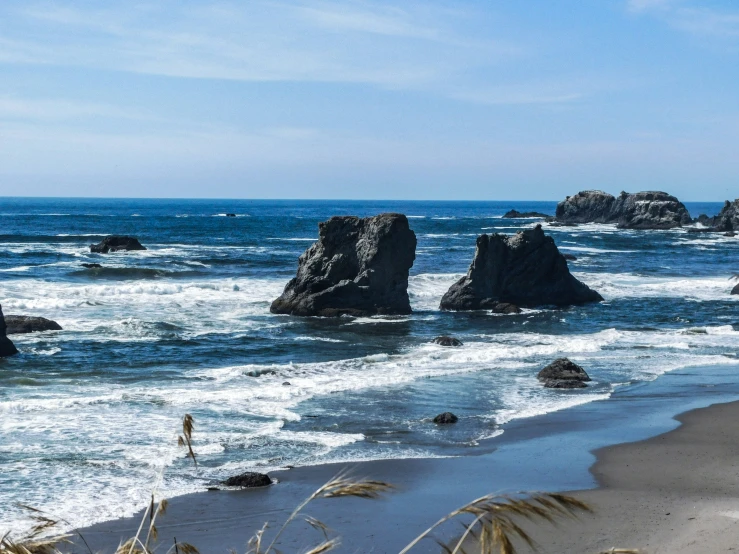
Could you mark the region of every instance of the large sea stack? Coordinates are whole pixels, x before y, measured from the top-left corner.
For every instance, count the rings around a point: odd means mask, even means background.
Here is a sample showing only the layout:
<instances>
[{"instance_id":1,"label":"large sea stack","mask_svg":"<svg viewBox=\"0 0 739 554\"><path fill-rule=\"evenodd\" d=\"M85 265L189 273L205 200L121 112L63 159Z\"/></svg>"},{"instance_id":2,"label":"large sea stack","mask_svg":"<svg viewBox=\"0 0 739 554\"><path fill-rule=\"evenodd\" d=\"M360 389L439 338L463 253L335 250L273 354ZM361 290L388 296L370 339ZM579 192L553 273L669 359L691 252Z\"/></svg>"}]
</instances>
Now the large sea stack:
<instances>
[{"instance_id":1,"label":"large sea stack","mask_svg":"<svg viewBox=\"0 0 739 554\"><path fill-rule=\"evenodd\" d=\"M349 315L356 316L402 314L409 314L411 310L407 289L409 271L415 259L416 237L403 214L387 213L367 218L347 216L333 217L319 224L319 240L300 256L297 276L288 282L282 295L273 302L270 309L272 313L306 316L334 316Z\"/></svg>"},{"instance_id":2,"label":"large sea stack","mask_svg":"<svg viewBox=\"0 0 739 554\"><path fill-rule=\"evenodd\" d=\"M669 229L689 224L692 220L685 206L675 197L664 192L652 191L633 193L623 192L617 197L601 191L583 191L573 196L569 196L558 204L555 217L558 222L567 224L588 223L615 223L619 228L630 229Z\"/></svg>"},{"instance_id":3,"label":"large sea stack","mask_svg":"<svg viewBox=\"0 0 739 554\"><path fill-rule=\"evenodd\" d=\"M514 237L498 234L478 236L474 259L466 276L453 285L442 298L440 307L444 310L466 310L493 309L502 303L508 303L526 307L549 305L564 306L604 300L601 296L570 274L566 260L559 251L552 238L545 235L540 224L533 229L518 232Z\"/></svg>"},{"instance_id":4,"label":"large sea stack","mask_svg":"<svg viewBox=\"0 0 739 554\"><path fill-rule=\"evenodd\" d=\"M0 305L0 357L7 357L19 353L12 341L8 339L6 334L7 328L4 317L2 312L2 308Z\"/></svg>"}]
</instances>

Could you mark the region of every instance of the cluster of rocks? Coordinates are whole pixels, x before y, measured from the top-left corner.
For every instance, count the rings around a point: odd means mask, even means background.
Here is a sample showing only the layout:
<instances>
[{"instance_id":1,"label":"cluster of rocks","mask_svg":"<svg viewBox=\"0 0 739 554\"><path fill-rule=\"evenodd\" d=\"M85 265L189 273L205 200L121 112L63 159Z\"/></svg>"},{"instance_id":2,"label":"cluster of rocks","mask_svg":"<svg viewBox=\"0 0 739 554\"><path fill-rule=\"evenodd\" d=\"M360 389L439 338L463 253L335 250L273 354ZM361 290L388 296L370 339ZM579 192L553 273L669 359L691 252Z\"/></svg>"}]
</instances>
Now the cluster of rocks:
<instances>
[{"instance_id":1,"label":"cluster of rocks","mask_svg":"<svg viewBox=\"0 0 739 554\"><path fill-rule=\"evenodd\" d=\"M592 190L580 192L561 201L556 207L555 221L561 224L596 223L614 223L621 229L669 229L690 224L692 220L686 207L676 197L660 191L651 191L632 193L623 192L617 197L603 191Z\"/></svg>"},{"instance_id":2,"label":"cluster of rocks","mask_svg":"<svg viewBox=\"0 0 739 554\"><path fill-rule=\"evenodd\" d=\"M296 277L288 282L281 296L274 300L270 308L272 313L305 316L358 316L408 314L412 311L407 291L409 271L415 258L416 237L404 215L390 213L368 218L334 217L319 225L319 239L300 256ZM545 236L540 224L533 229L519 232L513 236L484 234L478 237L474 258L466 276L453 285L443 297L440 306L441 310L490 310L495 313L508 314L521 313L521 308L547 305L564 306L604 300L601 296L570 274L565 257L560 253L551 237Z\"/></svg>"},{"instance_id":3,"label":"cluster of rocks","mask_svg":"<svg viewBox=\"0 0 739 554\"><path fill-rule=\"evenodd\" d=\"M695 220L706 227L708 231L721 232L725 232L729 236L735 236L735 232L739 230L739 199L736 199L732 202L727 200L724 205L719 214L713 217L702 214Z\"/></svg>"}]
</instances>

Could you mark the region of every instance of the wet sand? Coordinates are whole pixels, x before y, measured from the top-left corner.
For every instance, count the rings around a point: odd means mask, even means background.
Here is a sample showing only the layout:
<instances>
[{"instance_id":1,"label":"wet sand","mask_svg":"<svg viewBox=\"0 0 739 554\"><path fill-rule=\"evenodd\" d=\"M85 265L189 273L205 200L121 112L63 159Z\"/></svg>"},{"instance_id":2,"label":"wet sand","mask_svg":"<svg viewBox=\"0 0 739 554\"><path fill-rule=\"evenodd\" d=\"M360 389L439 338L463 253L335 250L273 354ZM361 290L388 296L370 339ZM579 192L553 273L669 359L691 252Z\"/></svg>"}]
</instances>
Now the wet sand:
<instances>
[{"instance_id":1,"label":"wet sand","mask_svg":"<svg viewBox=\"0 0 739 554\"><path fill-rule=\"evenodd\" d=\"M633 386L615 394L611 399L507 424L505 433L461 458L375 461L352 465L355 474L395 483L396 491L379 500L347 498L317 500L305 512L324 521L342 537L341 552L397 552L439 517L484 493L529 490L580 490L574 494L594 506L596 513L554 528L547 525L529 525L544 552L594 553L612 547L638 547L650 552L722 552L739 546L739 430L739 403L715 404L738 399L737 366L694 368L669 374L652 383ZM303 499L347 465L329 464L273 473L280 483L263 489L195 493L173 499L167 513L158 526L162 553L177 539L195 544L204 553L227 552L230 547L245 553L247 539L268 520L273 531ZM141 516L97 524L82 531L95 552L111 552L120 541L134 534ZM280 539L280 549L286 554L304 551L318 542L321 536L300 521ZM415 552L440 552L434 541L420 543ZM684 424L675 431L677 412L715 405L679 416ZM461 528L451 525L439 538L451 539ZM629 443L603 449L607 444ZM87 551L77 545L72 551Z\"/></svg>"}]
</instances>

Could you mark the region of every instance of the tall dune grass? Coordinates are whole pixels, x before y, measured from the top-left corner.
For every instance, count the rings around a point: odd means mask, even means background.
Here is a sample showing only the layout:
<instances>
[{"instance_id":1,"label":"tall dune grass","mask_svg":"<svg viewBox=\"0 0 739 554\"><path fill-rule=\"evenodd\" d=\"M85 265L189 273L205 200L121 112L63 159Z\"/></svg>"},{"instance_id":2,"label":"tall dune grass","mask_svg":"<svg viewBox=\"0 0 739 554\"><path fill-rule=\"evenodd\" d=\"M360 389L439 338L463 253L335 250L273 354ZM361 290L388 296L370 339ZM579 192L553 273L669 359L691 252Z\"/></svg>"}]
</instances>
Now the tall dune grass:
<instances>
[{"instance_id":1,"label":"tall dune grass","mask_svg":"<svg viewBox=\"0 0 739 554\"><path fill-rule=\"evenodd\" d=\"M468 554L464 549L472 545L482 554L517 554L516 542L535 552L539 546L523 526L527 522L554 524L563 519L576 519L579 512L593 512L587 504L571 496L555 493L529 493L511 496L489 494L474 500L443 517L410 542L399 554L406 554L423 546L423 551L428 552L427 539L435 541L440 551L449 554ZM315 545L304 554L320 554L332 551L341 544L340 540L324 522L302 513L310 503L322 499L349 497L376 499L395 488L391 484L381 481L357 478L343 471L314 492L296 507L267 544L265 537L269 528L267 522L249 538L244 554L285 554L276 548L280 537L293 522L300 520L308 524L318 535ZM93 552L80 533L54 533L54 529L68 522L53 518L44 512L30 506L18 505L28 511L34 526L16 540L9 532L0 537L0 554L64 554L77 535L90 554L106 554ZM158 543L157 519L166 513L168 502L162 498L157 504L153 493L151 501L144 512L136 534L118 546L113 554L200 554L195 545L175 540L169 548ZM194 419L189 413L182 420L182 433L177 436L178 446L187 450L186 455L198 466L193 445ZM463 519L461 535L451 543L446 543L433 537L433 532L455 519ZM639 554L639 550L614 548L598 554Z\"/></svg>"}]
</instances>

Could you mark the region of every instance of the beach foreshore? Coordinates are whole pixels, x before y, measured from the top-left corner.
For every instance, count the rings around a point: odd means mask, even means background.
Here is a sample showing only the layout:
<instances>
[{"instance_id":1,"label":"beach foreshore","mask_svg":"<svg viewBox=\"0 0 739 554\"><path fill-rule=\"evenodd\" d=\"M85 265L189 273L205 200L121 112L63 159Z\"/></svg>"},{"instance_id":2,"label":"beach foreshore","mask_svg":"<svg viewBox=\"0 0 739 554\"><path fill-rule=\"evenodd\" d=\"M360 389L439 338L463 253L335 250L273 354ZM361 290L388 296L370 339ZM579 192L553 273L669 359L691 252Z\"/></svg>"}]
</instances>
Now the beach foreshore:
<instances>
[{"instance_id":1,"label":"beach foreshore","mask_svg":"<svg viewBox=\"0 0 739 554\"><path fill-rule=\"evenodd\" d=\"M370 461L349 465L354 475L394 483L396 490L378 500L340 498L316 500L305 512L323 521L341 536L341 552L397 552L440 517L482 494L524 491L570 491L593 506L595 513L554 527L540 523L526 523L545 552L597 552L613 547L638 547L650 552L722 552L739 543L739 431L734 423L739 417L738 365L688 368L669 373L652 382L636 384L619 389L609 400L577 406L567 410L507 423L504 434L488 441L479 451L471 447L469 456L455 458ZM273 533L303 499L348 465L328 464L274 472L278 484L261 489L196 493L172 499L166 514L158 523L160 551L165 552L175 539L193 544L204 553L246 550L247 539L267 521ZM102 523L80 530L94 552L112 552L120 542L135 534L142 515ZM319 542L322 536L300 519L280 538L279 547L285 554L305 551ZM434 536L446 540L458 535L461 527L452 524ZM427 539L413 551L440 552L439 546ZM76 543L70 551L87 552L84 546Z\"/></svg>"}]
</instances>

